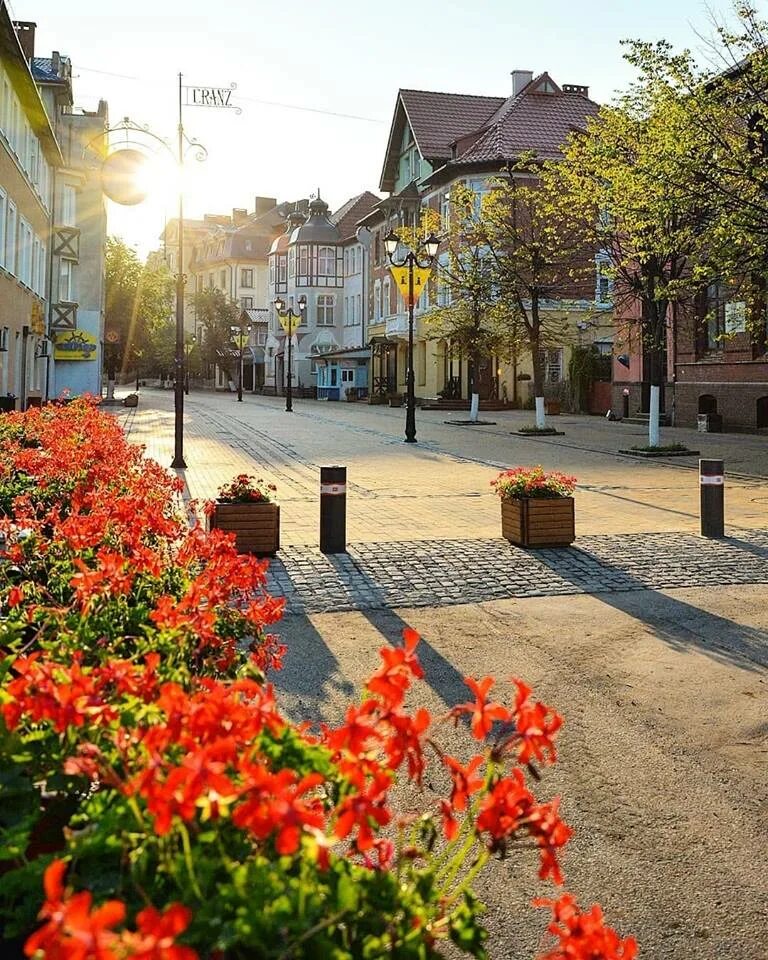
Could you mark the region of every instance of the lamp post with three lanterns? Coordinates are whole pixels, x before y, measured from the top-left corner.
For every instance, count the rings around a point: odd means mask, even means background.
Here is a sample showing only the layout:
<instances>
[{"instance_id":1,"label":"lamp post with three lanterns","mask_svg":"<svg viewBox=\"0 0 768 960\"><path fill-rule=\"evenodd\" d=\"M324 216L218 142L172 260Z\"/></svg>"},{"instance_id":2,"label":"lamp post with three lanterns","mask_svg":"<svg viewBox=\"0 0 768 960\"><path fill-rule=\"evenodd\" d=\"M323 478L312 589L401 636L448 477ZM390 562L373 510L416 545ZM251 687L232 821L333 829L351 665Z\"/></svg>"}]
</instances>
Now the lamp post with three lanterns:
<instances>
[{"instance_id":1,"label":"lamp post with three lanterns","mask_svg":"<svg viewBox=\"0 0 768 960\"><path fill-rule=\"evenodd\" d=\"M416 443L414 377L414 305L424 288L438 251L440 241L433 233L419 243L414 251L406 246L407 253L400 259L396 259L398 247L402 245L399 236L394 232L390 232L384 240L385 249L390 262L395 280L408 307L408 343L407 362L405 443Z\"/></svg>"},{"instance_id":2,"label":"lamp post with three lanterns","mask_svg":"<svg viewBox=\"0 0 768 960\"><path fill-rule=\"evenodd\" d=\"M299 313L295 313L291 307L286 310L285 301L279 297L274 300L274 304L279 321L286 334L287 354L286 408L286 412L292 412L292 339L296 328L301 322L306 313L307 303L307 298L303 295L298 299Z\"/></svg>"}]
</instances>

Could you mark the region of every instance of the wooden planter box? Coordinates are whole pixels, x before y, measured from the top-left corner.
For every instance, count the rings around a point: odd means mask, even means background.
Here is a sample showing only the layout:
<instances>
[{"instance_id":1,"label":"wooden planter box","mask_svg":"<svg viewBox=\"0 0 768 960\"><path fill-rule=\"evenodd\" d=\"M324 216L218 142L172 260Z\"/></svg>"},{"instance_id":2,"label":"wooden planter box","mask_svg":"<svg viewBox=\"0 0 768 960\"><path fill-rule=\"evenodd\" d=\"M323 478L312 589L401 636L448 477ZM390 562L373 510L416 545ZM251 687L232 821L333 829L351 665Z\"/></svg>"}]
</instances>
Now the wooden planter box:
<instances>
[{"instance_id":1,"label":"wooden planter box","mask_svg":"<svg viewBox=\"0 0 768 960\"><path fill-rule=\"evenodd\" d=\"M236 547L239 553L251 553L259 555L273 555L279 548L280 518L279 505L275 503L217 503L213 515L208 518L209 529L218 529L236 534Z\"/></svg>"},{"instance_id":2,"label":"wooden planter box","mask_svg":"<svg viewBox=\"0 0 768 960\"><path fill-rule=\"evenodd\" d=\"M501 501L502 523L502 536L517 545L531 547L567 546L575 540L574 500L571 496L558 498L529 498Z\"/></svg>"}]
</instances>

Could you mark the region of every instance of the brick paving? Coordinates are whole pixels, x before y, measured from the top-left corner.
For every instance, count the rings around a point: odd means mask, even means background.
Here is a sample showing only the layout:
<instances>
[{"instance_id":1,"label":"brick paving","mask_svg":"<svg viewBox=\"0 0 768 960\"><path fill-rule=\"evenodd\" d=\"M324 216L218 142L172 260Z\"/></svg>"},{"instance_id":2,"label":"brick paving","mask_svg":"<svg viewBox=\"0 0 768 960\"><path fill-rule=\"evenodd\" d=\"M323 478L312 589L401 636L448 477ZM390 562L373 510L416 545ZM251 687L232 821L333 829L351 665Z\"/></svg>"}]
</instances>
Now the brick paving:
<instances>
[{"instance_id":1,"label":"brick paving","mask_svg":"<svg viewBox=\"0 0 768 960\"><path fill-rule=\"evenodd\" d=\"M271 564L268 575L268 590L287 599L287 614L295 614L425 606L433 607L514 598L656 590L715 585L768 583L768 531L739 531L724 540L707 540L688 534L650 534L643 537L601 536L579 538L576 547L524 551L501 539L439 540L349 544L347 554L324 555L314 546L291 546L281 551Z\"/></svg>"},{"instance_id":2,"label":"brick paving","mask_svg":"<svg viewBox=\"0 0 768 960\"><path fill-rule=\"evenodd\" d=\"M190 497L208 498L237 472L254 473L276 484L281 505L281 550L269 570L270 591L288 598L288 614L459 604L508 598L618 592L743 583L768 583L768 482L753 468L761 466L762 437L707 438L709 455L722 455L754 472L728 477L726 500L730 538L713 542L698 537L698 482L691 465L648 463L616 456L603 449L610 439L612 426L573 417L567 438L533 440L510 435L518 415L499 414L499 428L457 431L420 413L418 445L402 444L402 412L364 406L301 402L293 415L285 416L280 398L250 398L240 405L227 395L193 394L186 404L185 451L189 466L183 473ZM571 549L519 550L500 538L499 506L488 485L500 465L538 462L579 475L576 498L577 542ZM318 550L320 464L335 462L348 465L347 554L325 557ZM139 409L119 412L131 440L147 445L147 453L163 464L171 461L173 438L172 395L154 391L143 393Z\"/></svg>"}]
</instances>

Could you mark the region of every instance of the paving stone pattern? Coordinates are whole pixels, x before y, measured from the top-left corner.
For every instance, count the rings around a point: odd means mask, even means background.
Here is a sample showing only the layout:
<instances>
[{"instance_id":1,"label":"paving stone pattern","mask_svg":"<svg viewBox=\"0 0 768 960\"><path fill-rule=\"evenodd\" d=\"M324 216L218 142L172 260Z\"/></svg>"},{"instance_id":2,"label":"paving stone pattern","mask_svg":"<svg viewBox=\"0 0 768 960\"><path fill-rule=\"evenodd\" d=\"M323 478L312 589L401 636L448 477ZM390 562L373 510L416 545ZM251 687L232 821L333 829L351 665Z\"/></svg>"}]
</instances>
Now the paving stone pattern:
<instances>
[{"instance_id":1,"label":"paving stone pattern","mask_svg":"<svg viewBox=\"0 0 768 960\"><path fill-rule=\"evenodd\" d=\"M667 589L713 585L768 583L768 530L738 530L734 536L716 541L681 533L634 536L610 535L581 538L570 548L522 550L501 539L437 540L348 544L348 553L325 556L315 547L292 546L280 551L269 567L268 588L272 594L287 597L287 614L293 614L423 606L440 606L513 598Z\"/></svg>"}]
</instances>

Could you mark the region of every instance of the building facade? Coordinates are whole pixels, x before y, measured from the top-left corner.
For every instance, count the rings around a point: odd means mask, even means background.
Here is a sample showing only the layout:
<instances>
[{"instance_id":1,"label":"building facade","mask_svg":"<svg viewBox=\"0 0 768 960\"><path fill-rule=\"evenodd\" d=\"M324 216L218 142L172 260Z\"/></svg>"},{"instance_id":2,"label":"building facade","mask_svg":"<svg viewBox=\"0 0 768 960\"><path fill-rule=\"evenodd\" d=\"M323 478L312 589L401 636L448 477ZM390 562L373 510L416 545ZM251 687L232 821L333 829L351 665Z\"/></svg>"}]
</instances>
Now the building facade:
<instances>
[{"instance_id":1,"label":"building facade","mask_svg":"<svg viewBox=\"0 0 768 960\"><path fill-rule=\"evenodd\" d=\"M5 407L24 408L30 397L43 395L46 385L46 323L50 300L51 227L54 199L54 171L62 165L61 151L30 68L30 57L24 49L4 3L0 0L0 397Z\"/></svg>"},{"instance_id":2,"label":"building facade","mask_svg":"<svg viewBox=\"0 0 768 960\"><path fill-rule=\"evenodd\" d=\"M399 225L417 226L421 209L426 205L446 217L452 187L462 182L480 197L490 189L490 182L528 152L543 160L557 159L567 137L598 112L598 105L589 99L588 88L578 85L558 85L546 72L536 77L529 71L513 71L511 94L505 98L408 90L399 90L379 187L390 194L362 223L371 231L369 296L372 394L380 399L406 391L408 320L404 302L395 291L383 238ZM594 284L570 291L568 297L547 303L546 309L564 330L562 341L544 350L545 394L561 395L571 349L576 344L594 343L599 351L610 353L613 336L611 305L601 283L596 257ZM414 308L414 378L417 397L468 400L470 380L469 361L452 342L432 336L427 318L432 305L445 303L450 293L433 282L425 289ZM532 365L524 354L512 364L491 356L482 357L477 375L481 399L528 402Z\"/></svg>"},{"instance_id":3,"label":"building facade","mask_svg":"<svg viewBox=\"0 0 768 960\"><path fill-rule=\"evenodd\" d=\"M53 217L51 227L51 292L49 324L53 355L48 357L47 396L100 394L105 333L105 247L107 231L106 204L102 186L99 155L109 120L106 101L100 101L96 111L74 111L73 106L72 70L70 59L55 52L48 58L32 57L31 67L62 152L62 166L55 172Z\"/></svg>"},{"instance_id":4,"label":"building facade","mask_svg":"<svg viewBox=\"0 0 768 960\"><path fill-rule=\"evenodd\" d=\"M366 343L366 288L368 269L368 231L358 229L358 221L367 215L380 198L369 192L364 192L349 200L333 214L320 196L310 201L306 220L299 209L292 211L287 218L287 229L271 244L269 272L272 316L267 344L267 386L279 393L284 392L287 380L288 353L286 336L274 306L274 300L279 297L300 317L291 350L292 383L298 394L307 393L322 399L357 399L367 396L369 352ZM300 310L301 297L306 307Z\"/></svg>"}]
</instances>

